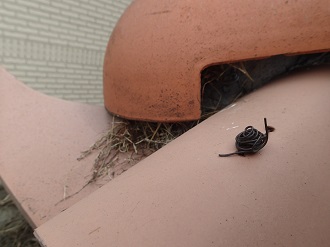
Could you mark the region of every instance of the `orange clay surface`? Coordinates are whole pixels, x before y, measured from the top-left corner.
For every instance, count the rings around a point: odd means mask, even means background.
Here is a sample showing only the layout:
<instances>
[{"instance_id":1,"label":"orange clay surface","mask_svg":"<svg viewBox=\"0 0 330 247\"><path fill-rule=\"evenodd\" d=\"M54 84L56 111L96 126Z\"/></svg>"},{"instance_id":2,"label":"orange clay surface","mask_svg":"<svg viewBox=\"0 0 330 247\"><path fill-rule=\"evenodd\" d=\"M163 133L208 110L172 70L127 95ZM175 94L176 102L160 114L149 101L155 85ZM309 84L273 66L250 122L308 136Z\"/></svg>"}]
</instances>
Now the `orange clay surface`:
<instances>
[{"instance_id":1,"label":"orange clay surface","mask_svg":"<svg viewBox=\"0 0 330 247\"><path fill-rule=\"evenodd\" d=\"M259 59L280 54L312 53L318 51L330 50L330 9L328 0L311 1L309 0L291 1L240 0L236 1L228 0L194 0L184 1L162 0L135 0L128 8L119 21L110 38L104 60L104 97L105 105L110 112L131 119L158 121L167 122L199 119L201 114L201 85L200 73L206 67L213 64L254 59Z\"/></svg>"}]
</instances>

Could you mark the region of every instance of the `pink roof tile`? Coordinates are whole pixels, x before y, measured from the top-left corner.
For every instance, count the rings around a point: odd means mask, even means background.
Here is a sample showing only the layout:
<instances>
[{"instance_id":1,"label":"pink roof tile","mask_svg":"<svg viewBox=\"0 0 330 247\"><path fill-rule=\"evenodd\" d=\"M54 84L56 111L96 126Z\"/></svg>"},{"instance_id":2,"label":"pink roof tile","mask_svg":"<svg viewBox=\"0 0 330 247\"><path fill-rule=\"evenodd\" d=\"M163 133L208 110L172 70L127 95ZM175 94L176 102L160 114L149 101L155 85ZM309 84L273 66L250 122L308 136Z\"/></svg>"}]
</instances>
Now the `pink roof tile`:
<instances>
[{"instance_id":1,"label":"pink roof tile","mask_svg":"<svg viewBox=\"0 0 330 247\"><path fill-rule=\"evenodd\" d=\"M299 73L279 80L245 97L202 123L112 181L38 228L36 234L45 247L78 246L82 247L99 246L192 246L269 246L273 245L294 246L327 246L330 241L329 229L330 225L330 155L328 143L330 138L329 126L330 120L329 108L330 104L330 66L312 71ZM217 154L234 151L234 137L248 125L252 125L263 132L263 117L268 118L268 123L277 129L270 136L269 142L263 150L255 155L243 157L237 156L221 158Z\"/></svg>"},{"instance_id":2,"label":"pink roof tile","mask_svg":"<svg viewBox=\"0 0 330 247\"><path fill-rule=\"evenodd\" d=\"M2 68L0 69L0 174L6 188L14 197L16 203L29 221L32 226L39 226L84 197L105 183L105 180L87 187L77 195L60 203L64 196L65 191L68 196L78 191L90 177L95 153L81 161L77 161L81 151L83 151L93 144L111 124L111 117L102 106L88 105L61 100L47 96L32 90L17 80Z\"/></svg>"}]
</instances>

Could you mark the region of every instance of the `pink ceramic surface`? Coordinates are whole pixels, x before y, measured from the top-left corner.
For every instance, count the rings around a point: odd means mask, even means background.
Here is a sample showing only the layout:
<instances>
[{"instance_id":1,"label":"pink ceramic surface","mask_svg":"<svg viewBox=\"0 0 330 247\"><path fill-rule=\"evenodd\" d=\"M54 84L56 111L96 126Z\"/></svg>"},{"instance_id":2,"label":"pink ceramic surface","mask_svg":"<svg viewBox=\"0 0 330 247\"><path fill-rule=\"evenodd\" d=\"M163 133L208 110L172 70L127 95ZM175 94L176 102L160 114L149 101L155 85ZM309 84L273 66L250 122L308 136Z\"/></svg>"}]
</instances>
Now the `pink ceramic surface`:
<instances>
[{"instance_id":1,"label":"pink ceramic surface","mask_svg":"<svg viewBox=\"0 0 330 247\"><path fill-rule=\"evenodd\" d=\"M283 78L245 97L202 123L81 201L36 229L36 234L46 247L134 246L149 247L176 246L265 246L328 247L330 240L330 154L329 150L330 128L330 66L325 68L298 74ZM219 158L217 154L234 151L234 137L247 126L252 125L263 132L263 117L268 118L268 123L277 129L270 136L269 142L262 151L252 156Z\"/></svg>"},{"instance_id":2,"label":"pink ceramic surface","mask_svg":"<svg viewBox=\"0 0 330 247\"><path fill-rule=\"evenodd\" d=\"M102 106L94 106L70 102L50 97L32 90L24 85L0 67L0 176L5 186L15 200L17 204L32 226L39 226L101 186L105 181L88 186L75 196L62 202L62 199L75 193L89 180L92 173L92 167L95 154L81 161L77 161L81 151L83 151L93 144L111 125L112 118Z\"/></svg>"},{"instance_id":3,"label":"pink ceramic surface","mask_svg":"<svg viewBox=\"0 0 330 247\"><path fill-rule=\"evenodd\" d=\"M328 0L310 1L311 0L291 1L240 0L236 1L226 0L217 1L213 0L189 0L184 1L162 0L135 0L126 11L119 21L110 38L104 60L104 98L106 108L111 112L130 119L158 121L182 121L199 119L201 114L201 96L200 73L206 67L214 64L253 59L259 59L280 54L310 53L330 49L330 9Z\"/></svg>"}]
</instances>

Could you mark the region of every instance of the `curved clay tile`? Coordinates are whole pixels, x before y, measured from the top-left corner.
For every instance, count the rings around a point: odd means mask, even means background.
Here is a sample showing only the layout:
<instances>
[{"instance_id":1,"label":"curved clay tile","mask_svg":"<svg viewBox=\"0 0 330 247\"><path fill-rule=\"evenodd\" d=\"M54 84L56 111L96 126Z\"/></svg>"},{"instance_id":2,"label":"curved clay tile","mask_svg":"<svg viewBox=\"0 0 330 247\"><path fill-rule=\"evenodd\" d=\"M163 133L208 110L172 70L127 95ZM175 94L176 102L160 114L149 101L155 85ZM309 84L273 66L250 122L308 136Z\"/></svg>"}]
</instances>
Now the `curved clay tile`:
<instances>
[{"instance_id":1,"label":"curved clay tile","mask_svg":"<svg viewBox=\"0 0 330 247\"><path fill-rule=\"evenodd\" d=\"M201 112L201 91L200 74L203 68L213 64L252 59L259 59L280 54L311 53L330 49L330 15L327 0L316 1L278 1L248 0L232 1L228 0L220 1L202 1L198 0L184 1L164 0L160 1L148 0L135 0L124 14L117 25L109 41L105 57L104 70L104 95L106 108L111 112L130 119L158 121L177 121L192 120L200 118Z\"/></svg>"}]
</instances>

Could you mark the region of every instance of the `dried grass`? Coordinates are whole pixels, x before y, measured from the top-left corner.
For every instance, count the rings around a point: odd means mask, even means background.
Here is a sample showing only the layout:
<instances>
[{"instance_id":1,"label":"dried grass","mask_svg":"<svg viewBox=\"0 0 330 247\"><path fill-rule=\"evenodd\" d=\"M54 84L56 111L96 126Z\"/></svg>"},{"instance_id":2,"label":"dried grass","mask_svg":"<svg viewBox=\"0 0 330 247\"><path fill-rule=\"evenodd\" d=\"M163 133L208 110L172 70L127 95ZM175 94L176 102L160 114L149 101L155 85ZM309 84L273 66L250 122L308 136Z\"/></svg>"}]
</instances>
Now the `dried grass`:
<instances>
[{"instance_id":1,"label":"dried grass","mask_svg":"<svg viewBox=\"0 0 330 247\"><path fill-rule=\"evenodd\" d=\"M99 152L97 157L94 162L92 178L89 183L95 181L99 178L109 173L109 171L117 162L120 153L130 153L135 155L136 159L140 159L147 156L156 151L170 142L197 124L197 122L175 123L164 123L146 122L126 120L117 118L114 117L110 130L107 132L88 149L82 153L78 160L82 160L83 159L95 151ZM127 160L128 163L132 158Z\"/></svg>"},{"instance_id":2,"label":"dried grass","mask_svg":"<svg viewBox=\"0 0 330 247\"><path fill-rule=\"evenodd\" d=\"M12 211L10 218L8 214L8 218L0 225L0 247L40 247L37 240L33 235L33 230L25 220L16 207L8 194L1 200L0 200L0 211L7 212Z\"/></svg>"}]
</instances>

